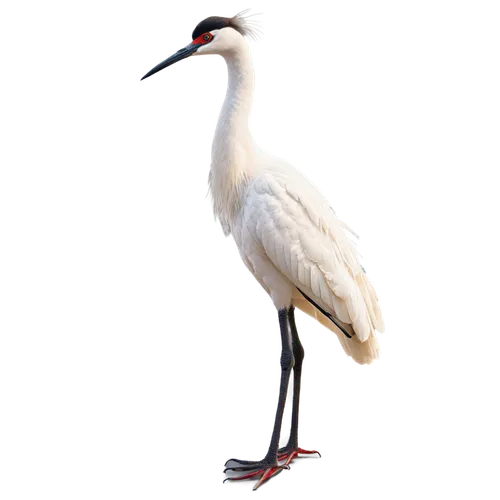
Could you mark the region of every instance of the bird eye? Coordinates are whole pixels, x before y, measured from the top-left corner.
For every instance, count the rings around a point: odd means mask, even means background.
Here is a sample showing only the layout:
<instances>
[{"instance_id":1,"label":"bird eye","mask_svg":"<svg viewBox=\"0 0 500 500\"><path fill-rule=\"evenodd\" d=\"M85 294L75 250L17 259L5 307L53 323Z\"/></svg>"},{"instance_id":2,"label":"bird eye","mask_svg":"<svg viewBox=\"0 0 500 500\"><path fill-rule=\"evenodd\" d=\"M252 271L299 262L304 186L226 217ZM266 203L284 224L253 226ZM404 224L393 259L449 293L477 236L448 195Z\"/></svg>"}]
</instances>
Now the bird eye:
<instances>
[{"instance_id":1,"label":"bird eye","mask_svg":"<svg viewBox=\"0 0 500 500\"><path fill-rule=\"evenodd\" d=\"M204 42L208 42L212 40L213 36L209 33L205 33L207 34L203 35L203 40Z\"/></svg>"}]
</instances>

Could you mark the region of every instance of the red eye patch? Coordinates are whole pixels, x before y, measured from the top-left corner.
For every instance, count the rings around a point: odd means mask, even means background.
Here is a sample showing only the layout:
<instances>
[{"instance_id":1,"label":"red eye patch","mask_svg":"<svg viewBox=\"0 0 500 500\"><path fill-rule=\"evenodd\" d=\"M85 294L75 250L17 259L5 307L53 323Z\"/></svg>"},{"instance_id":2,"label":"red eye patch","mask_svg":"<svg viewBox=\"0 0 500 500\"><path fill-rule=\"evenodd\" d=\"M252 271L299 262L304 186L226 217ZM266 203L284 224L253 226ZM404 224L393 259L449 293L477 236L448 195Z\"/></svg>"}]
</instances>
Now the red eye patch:
<instances>
[{"instance_id":1,"label":"red eye patch","mask_svg":"<svg viewBox=\"0 0 500 500\"><path fill-rule=\"evenodd\" d=\"M210 33L206 33L201 35L194 40L192 41L192 45L203 45L208 43L213 40L213 35Z\"/></svg>"}]
</instances>

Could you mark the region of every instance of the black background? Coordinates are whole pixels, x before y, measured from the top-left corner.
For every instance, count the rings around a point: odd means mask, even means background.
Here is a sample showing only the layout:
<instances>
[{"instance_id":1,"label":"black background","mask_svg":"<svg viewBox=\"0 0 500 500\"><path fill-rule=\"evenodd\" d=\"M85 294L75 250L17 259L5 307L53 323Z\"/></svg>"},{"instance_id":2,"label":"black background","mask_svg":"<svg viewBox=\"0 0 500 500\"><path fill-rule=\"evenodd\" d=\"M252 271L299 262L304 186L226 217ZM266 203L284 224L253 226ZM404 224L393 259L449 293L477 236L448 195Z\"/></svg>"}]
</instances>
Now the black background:
<instances>
[{"instance_id":1,"label":"black background","mask_svg":"<svg viewBox=\"0 0 500 500\"><path fill-rule=\"evenodd\" d=\"M142 83L136 81L153 58L187 37L200 6L182 9L170 6L156 12L137 9L134 62L130 69L131 91L126 103L133 125L128 146L130 167L120 174L121 216L129 236L126 245L127 274L122 287L128 297L123 310L127 332L122 341L123 380L134 403L130 411L138 416L130 445L151 477L166 477L186 481L186 486L212 492L217 473L227 455L254 456L264 453L264 433L269 431L273 401L272 378L279 372L273 365L275 315L263 311L263 301L248 284L247 275L231 262L231 241L219 241L207 229L207 202L199 200L200 160L207 158L207 113L216 111L215 89L225 86L223 65L181 64ZM395 292L392 279L398 250L398 235L389 217L403 181L399 170L405 137L397 116L402 112L395 98L399 79L393 69L399 56L394 52L384 12L335 12L298 15L296 11L273 6L273 17L266 17L266 30L274 34L257 53L257 63L265 65L265 97L257 97L257 131L275 151L292 151L337 194L337 204L369 233L369 270L377 272L377 286L385 288L385 309L393 312ZM330 465L323 467L298 466L298 474L289 474L289 482L274 482L273 487L287 492L292 486L306 489L311 480L320 488L329 484L336 472L355 467L356 453L375 452L379 446L386 394L392 390L391 374L398 362L391 337L385 340L385 370L344 370L342 361L335 360L335 348L306 320L303 330L305 343L313 345L313 361L305 371L305 437L328 452Z\"/></svg>"}]
</instances>

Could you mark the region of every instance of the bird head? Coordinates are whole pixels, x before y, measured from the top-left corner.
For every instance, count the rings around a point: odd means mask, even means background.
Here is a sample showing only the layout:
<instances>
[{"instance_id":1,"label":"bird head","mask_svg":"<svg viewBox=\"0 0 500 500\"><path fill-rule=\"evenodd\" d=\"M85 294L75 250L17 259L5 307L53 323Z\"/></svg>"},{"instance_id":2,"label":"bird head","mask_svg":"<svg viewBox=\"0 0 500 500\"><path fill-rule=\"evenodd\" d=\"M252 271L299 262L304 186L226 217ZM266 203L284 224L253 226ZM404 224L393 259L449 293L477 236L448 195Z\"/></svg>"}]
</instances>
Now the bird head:
<instances>
[{"instance_id":1,"label":"bird head","mask_svg":"<svg viewBox=\"0 0 500 500\"><path fill-rule=\"evenodd\" d=\"M242 35L239 31L231 26L231 18L211 17L201 22L195 29L192 35L193 41L191 44L199 47L193 55L216 54L221 54L228 51L237 44Z\"/></svg>"},{"instance_id":2,"label":"bird head","mask_svg":"<svg viewBox=\"0 0 500 500\"><path fill-rule=\"evenodd\" d=\"M192 34L192 42L156 66L145 75L141 80L145 79L173 64L192 55L223 54L231 51L241 40L242 36L247 36L255 39L259 31L255 21L248 19L252 16L246 15L248 11L244 11L231 18L213 16L205 19L197 25Z\"/></svg>"}]
</instances>

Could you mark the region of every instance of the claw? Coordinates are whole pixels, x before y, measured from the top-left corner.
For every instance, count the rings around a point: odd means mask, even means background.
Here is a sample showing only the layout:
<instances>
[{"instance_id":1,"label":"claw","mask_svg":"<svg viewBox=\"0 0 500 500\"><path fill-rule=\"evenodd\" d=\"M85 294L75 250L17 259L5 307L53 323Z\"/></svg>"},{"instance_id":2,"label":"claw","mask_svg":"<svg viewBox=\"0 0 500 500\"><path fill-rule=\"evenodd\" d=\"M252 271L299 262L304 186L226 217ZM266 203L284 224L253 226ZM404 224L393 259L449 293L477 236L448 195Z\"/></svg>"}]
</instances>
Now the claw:
<instances>
[{"instance_id":1,"label":"claw","mask_svg":"<svg viewBox=\"0 0 500 500\"><path fill-rule=\"evenodd\" d=\"M261 485L272 477L282 472L283 468L282 466L277 466L279 467L272 467L265 470L264 473L255 486L254 485L253 491L257 490Z\"/></svg>"},{"instance_id":2,"label":"claw","mask_svg":"<svg viewBox=\"0 0 500 500\"><path fill-rule=\"evenodd\" d=\"M288 458L288 459L285 463L286 466L288 466L288 464L299 454L295 451L292 451L292 452Z\"/></svg>"},{"instance_id":3,"label":"claw","mask_svg":"<svg viewBox=\"0 0 500 500\"><path fill-rule=\"evenodd\" d=\"M292 460L302 454L308 455L309 454L318 454L321 458L321 454L315 450L310 451L299 448L287 451L285 448L279 450L281 451L278 455L278 461L286 460L284 465L288 466Z\"/></svg>"},{"instance_id":4,"label":"claw","mask_svg":"<svg viewBox=\"0 0 500 500\"><path fill-rule=\"evenodd\" d=\"M315 450L311 450L311 451L298 448L298 450L297 450L299 454L318 454L320 458L321 456L320 452L319 452Z\"/></svg>"}]
</instances>

